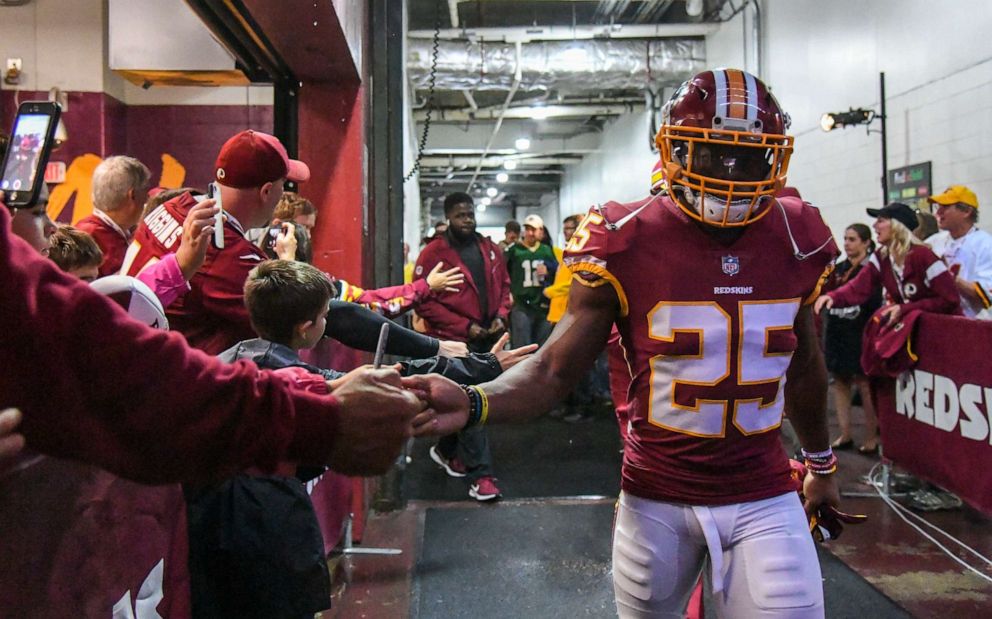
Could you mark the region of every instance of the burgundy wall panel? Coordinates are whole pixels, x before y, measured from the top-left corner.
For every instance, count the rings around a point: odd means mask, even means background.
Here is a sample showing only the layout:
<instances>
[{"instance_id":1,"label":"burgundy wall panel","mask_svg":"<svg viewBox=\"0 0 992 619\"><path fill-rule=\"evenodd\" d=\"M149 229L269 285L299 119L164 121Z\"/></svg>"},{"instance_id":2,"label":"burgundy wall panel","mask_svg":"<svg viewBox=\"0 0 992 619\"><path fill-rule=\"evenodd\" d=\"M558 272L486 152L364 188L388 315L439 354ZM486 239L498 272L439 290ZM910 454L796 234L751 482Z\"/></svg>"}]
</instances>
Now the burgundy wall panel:
<instances>
[{"instance_id":1,"label":"burgundy wall panel","mask_svg":"<svg viewBox=\"0 0 992 619\"><path fill-rule=\"evenodd\" d=\"M68 110L63 112L62 119L66 127L68 139L61 149L53 152L50 161L63 161L68 165L74 158L90 152L103 158L115 152L111 148L122 147L126 141L122 122L128 108L117 100L103 93L87 92L68 92ZM15 91L5 90L0 92L0 117L2 117L2 130L5 134L11 131L13 121L19 102L35 100L48 100L48 91Z\"/></svg>"},{"instance_id":2,"label":"burgundy wall panel","mask_svg":"<svg viewBox=\"0 0 992 619\"><path fill-rule=\"evenodd\" d=\"M62 114L69 138L63 147L52 154L51 160L65 162L68 166L75 158L90 152L104 158L111 155L126 154L138 158L151 169L153 182L157 183L161 173L163 153L171 155L186 168L186 184L202 188L212 179L214 161L222 144L235 133L248 128L271 133L273 129L273 106L182 105L142 106L128 106L107 94L90 92L70 92L68 110ZM27 100L47 100L49 93L40 91L5 91L0 91L0 118L4 133L10 131L18 103Z\"/></svg>"},{"instance_id":3,"label":"burgundy wall panel","mask_svg":"<svg viewBox=\"0 0 992 619\"><path fill-rule=\"evenodd\" d=\"M213 166L220 148L227 139L244 129L253 129L269 133L273 131L273 110L271 106L130 106L127 111L127 153L141 160L151 169L153 179L157 180L161 174L163 153L176 158L186 169L185 185L205 189L206 184L213 180Z\"/></svg>"}]
</instances>

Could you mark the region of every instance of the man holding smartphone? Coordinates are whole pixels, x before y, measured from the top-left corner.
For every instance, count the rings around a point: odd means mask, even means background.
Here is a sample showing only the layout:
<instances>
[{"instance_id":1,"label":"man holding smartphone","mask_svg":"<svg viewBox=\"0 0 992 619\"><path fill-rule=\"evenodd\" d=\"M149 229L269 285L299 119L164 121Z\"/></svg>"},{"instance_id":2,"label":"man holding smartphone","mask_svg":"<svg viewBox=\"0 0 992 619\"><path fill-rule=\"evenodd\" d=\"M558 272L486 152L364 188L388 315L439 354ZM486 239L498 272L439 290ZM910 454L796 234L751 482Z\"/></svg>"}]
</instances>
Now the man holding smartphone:
<instances>
[{"instance_id":1,"label":"man holding smartphone","mask_svg":"<svg viewBox=\"0 0 992 619\"><path fill-rule=\"evenodd\" d=\"M232 137L221 148L215 167L215 193L219 194L225 214L222 248L212 242L202 269L190 279L190 292L167 309L170 326L184 334L191 345L212 354L218 354L239 341L252 338L254 334L243 300L243 287L249 271L267 258L261 250L245 238L246 229L264 226L269 220L282 194L284 181L304 182L309 179L309 170L305 163L290 159L283 145L273 136L248 129ZM198 200L189 194L182 194L149 213L139 225L124 264L124 273L134 276L147 266L178 247L183 220Z\"/></svg>"}]
</instances>

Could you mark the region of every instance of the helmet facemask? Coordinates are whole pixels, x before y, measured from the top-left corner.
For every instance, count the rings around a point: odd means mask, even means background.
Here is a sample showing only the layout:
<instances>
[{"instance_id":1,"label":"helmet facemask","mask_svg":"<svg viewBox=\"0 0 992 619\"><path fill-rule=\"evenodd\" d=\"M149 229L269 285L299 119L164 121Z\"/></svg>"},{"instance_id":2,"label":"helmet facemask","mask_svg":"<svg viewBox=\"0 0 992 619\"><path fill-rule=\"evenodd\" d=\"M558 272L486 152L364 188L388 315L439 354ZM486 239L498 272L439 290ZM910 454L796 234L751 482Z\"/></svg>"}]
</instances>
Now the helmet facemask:
<instances>
[{"instance_id":1,"label":"helmet facemask","mask_svg":"<svg viewBox=\"0 0 992 619\"><path fill-rule=\"evenodd\" d=\"M784 134L789 125L789 116L782 111L774 97L758 79L737 69L719 69L699 74L681 86L662 110L663 121L656 140L669 190L681 208L694 219L719 227L747 226L768 212L777 192L783 187L793 146L793 137Z\"/></svg>"}]
</instances>

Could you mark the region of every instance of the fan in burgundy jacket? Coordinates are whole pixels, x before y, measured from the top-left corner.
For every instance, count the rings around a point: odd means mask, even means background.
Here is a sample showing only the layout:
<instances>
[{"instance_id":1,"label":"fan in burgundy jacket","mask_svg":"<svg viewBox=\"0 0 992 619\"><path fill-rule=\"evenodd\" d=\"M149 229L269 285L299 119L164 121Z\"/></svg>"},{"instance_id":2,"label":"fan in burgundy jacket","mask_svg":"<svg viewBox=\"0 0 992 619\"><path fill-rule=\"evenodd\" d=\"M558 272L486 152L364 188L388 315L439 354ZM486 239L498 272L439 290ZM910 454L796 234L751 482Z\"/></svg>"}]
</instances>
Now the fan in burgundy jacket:
<instances>
[{"instance_id":1,"label":"fan in burgundy jacket","mask_svg":"<svg viewBox=\"0 0 992 619\"><path fill-rule=\"evenodd\" d=\"M470 326L475 325L484 330L489 330L497 319L505 326L508 322L510 307L510 282L502 251L492 240L473 231L472 234L481 254L481 264L485 280L485 298L487 311L483 312L478 286L472 271L462 259L456 246L452 245L451 229L429 243L420 253L415 268L415 281L426 277L431 268L439 262L443 262L443 268L458 267L466 276L465 284L456 292L441 293L422 301L416 312L427 322L429 333L435 337L465 342L470 340Z\"/></svg>"},{"instance_id":2,"label":"fan in burgundy jacket","mask_svg":"<svg viewBox=\"0 0 992 619\"><path fill-rule=\"evenodd\" d=\"M870 255L865 265L854 279L839 288L822 295L816 302L815 311L819 312L824 307L847 307L863 304L880 285L884 288L888 305L880 310L877 315L891 325L909 311L916 310L937 313L960 314L960 300L953 276L943 261L933 253L928 246L915 240L911 232L918 224L915 213L906 204L892 203L881 209L867 209L868 214L877 218L874 225L878 242L885 249ZM901 254L894 263L893 253Z\"/></svg>"},{"instance_id":3,"label":"fan in burgundy jacket","mask_svg":"<svg viewBox=\"0 0 992 619\"><path fill-rule=\"evenodd\" d=\"M94 206L93 213L77 222L76 227L92 236L103 253L103 261L99 269L99 277L119 274L131 237L131 231L138 223L149 193L150 173L147 167L135 158L126 156L111 156L100 163L94 171L92 179Z\"/></svg>"}]
</instances>

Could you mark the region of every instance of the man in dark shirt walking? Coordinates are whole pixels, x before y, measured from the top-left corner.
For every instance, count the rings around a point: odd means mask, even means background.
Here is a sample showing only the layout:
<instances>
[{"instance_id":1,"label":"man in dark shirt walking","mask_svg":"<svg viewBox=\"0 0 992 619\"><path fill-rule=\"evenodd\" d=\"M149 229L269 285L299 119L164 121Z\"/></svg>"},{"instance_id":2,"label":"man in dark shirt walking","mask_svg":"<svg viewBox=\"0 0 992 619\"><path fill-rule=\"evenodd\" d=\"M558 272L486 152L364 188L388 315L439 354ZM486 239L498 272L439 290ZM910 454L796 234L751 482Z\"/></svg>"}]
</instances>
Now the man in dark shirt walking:
<instances>
[{"instance_id":1,"label":"man in dark shirt walking","mask_svg":"<svg viewBox=\"0 0 992 619\"><path fill-rule=\"evenodd\" d=\"M444 207L448 229L432 241L422 250L415 267L415 279L424 277L440 261L444 268L459 267L466 276L466 283L456 292L448 292L432 297L420 305L417 312L425 321L430 335L448 340L465 341L472 352L488 352L506 329L510 307L509 296L510 282L501 250L492 240L477 233L473 199L466 193L453 193L445 198ZM468 477L470 484L469 495L480 501L494 500L500 495L493 476L492 459L485 430L480 426L443 438L430 451L431 458L452 477Z\"/></svg>"}]
</instances>

